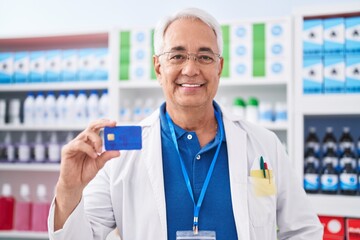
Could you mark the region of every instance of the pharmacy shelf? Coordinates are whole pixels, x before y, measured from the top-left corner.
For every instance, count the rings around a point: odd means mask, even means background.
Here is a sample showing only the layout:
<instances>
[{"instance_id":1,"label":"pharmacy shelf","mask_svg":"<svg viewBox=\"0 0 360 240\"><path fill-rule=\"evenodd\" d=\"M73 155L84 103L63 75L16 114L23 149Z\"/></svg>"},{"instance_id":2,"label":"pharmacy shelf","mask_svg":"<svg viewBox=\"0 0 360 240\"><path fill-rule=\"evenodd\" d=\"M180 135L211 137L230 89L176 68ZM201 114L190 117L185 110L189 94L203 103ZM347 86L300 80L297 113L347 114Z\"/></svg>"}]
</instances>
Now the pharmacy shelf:
<instances>
[{"instance_id":1,"label":"pharmacy shelf","mask_svg":"<svg viewBox=\"0 0 360 240\"><path fill-rule=\"evenodd\" d=\"M42 232L24 231L0 231L0 239L4 238L9 239L19 239L17 238L26 239L49 239L48 233L46 232Z\"/></svg>"},{"instance_id":2,"label":"pharmacy shelf","mask_svg":"<svg viewBox=\"0 0 360 240\"><path fill-rule=\"evenodd\" d=\"M296 109L302 111L304 115L351 115L360 114L360 94L323 94L321 95L308 95L302 96L299 100L298 106L302 109Z\"/></svg>"},{"instance_id":3,"label":"pharmacy shelf","mask_svg":"<svg viewBox=\"0 0 360 240\"><path fill-rule=\"evenodd\" d=\"M0 92L17 92L40 91L45 91L72 90L80 90L103 89L108 89L109 85L108 81L99 81L93 80L95 81L83 81L65 82L49 83L51 82L33 83L28 83L6 84L1 84L0 87Z\"/></svg>"},{"instance_id":4,"label":"pharmacy shelf","mask_svg":"<svg viewBox=\"0 0 360 240\"><path fill-rule=\"evenodd\" d=\"M13 171L28 171L47 172L58 172L60 169L60 164L54 163L0 163L0 170Z\"/></svg>"},{"instance_id":5,"label":"pharmacy shelf","mask_svg":"<svg viewBox=\"0 0 360 240\"><path fill-rule=\"evenodd\" d=\"M17 125L7 124L9 125L4 125L0 126L0 131L21 131L19 132L26 131L81 131L83 130L88 126L83 124L78 125L74 124L62 125L47 125L31 126L21 125Z\"/></svg>"},{"instance_id":6,"label":"pharmacy shelf","mask_svg":"<svg viewBox=\"0 0 360 240\"><path fill-rule=\"evenodd\" d=\"M360 206L359 208L360 200L360 196L353 196L331 195L322 195L308 194L308 197L312 205L316 212L320 215L341 216L360 218Z\"/></svg>"},{"instance_id":7,"label":"pharmacy shelf","mask_svg":"<svg viewBox=\"0 0 360 240\"><path fill-rule=\"evenodd\" d=\"M288 131L289 129L289 123L287 122L272 122L266 123L264 122L260 122L259 125L270 130L275 131Z\"/></svg>"}]
</instances>

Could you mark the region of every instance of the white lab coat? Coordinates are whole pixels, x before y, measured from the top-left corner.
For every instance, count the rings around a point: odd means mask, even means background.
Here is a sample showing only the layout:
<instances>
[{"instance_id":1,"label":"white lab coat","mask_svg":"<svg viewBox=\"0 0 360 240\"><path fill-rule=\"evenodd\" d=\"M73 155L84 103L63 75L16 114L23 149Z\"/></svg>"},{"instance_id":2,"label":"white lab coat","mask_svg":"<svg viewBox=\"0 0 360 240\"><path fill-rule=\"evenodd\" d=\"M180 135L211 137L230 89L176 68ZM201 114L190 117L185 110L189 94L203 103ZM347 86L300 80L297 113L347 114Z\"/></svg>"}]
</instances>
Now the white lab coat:
<instances>
[{"instance_id":1,"label":"white lab coat","mask_svg":"<svg viewBox=\"0 0 360 240\"><path fill-rule=\"evenodd\" d=\"M280 142L274 133L242 120L223 109L223 117L228 151L229 173L233 211L239 240L270 240L283 239L296 239L313 240L322 239L322 226L307 200L301 185ZM142 122L143 146L142 151L123 151L119 159L111 159L84 190L83 198L66 222L61 230L53 232L54 218L54 202L51 208L49 218L49 227L50 239L79 240L104 239L111 230L117 227L122 240L167 240L166 210L163 174L159 109ZM249 176L251 169L258 169L261 155L273 171L276 194L265 196L257 196L254 192L254 178ZM277 234L277 225L279 229Z\"/></svg>"}]
</instances>

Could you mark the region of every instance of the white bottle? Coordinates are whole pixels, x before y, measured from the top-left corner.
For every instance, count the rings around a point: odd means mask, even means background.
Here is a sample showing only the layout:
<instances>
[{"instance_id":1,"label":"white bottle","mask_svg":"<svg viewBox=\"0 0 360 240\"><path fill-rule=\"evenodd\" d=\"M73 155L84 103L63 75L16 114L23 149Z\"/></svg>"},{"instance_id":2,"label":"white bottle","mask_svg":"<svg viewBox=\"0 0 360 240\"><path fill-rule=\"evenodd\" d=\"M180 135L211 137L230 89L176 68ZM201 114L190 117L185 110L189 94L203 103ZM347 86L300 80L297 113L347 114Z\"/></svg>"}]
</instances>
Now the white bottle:
<instances>
[{"instance_id":1,"label":"white bottle","mask_svg":"<svg viewBox=\"0 0 360 240\"><path fill-rule=\"evenodd\" d=\"M45 124L50 125L55 125L56 123L56 99L54 93L55 92L49 92L46 97L45 100Z\"/></svg>"},{"instance_id":2,"label":"white bottle","mask_svg":"<svg viewBox=\"0 0 360 240\"><path fill-rule=\"evenodd\" d=\"M36 97L35 100L35 124L38 125L43 125L45 122L45 98L42 92L39 92Z\"/></svg>"},{"instance_id":3,"label":"white bottle","mask_svg":"<svg viewBox=\"0 0 360 240\"><path fill-rule=\"evenodd\" d=\"M263 123L267 123L272 122L274 117L272 116L274 115L273 112L272 104L270 102L262 101L259 105L258 109L259 113L259 121Z\"/></svg>"},{"instance_id":4,"label":"white bottle","mask_svg":"<svg viewBox=\"0 0 360 240\"><path fill-rule=\"evenodd\" d=\"M35 140L34 147L33 145L34 151L34 158L35 162L39 163L44 162L46 158L45 153L46 149L45 148L45 143L44 145L43 140L41 132L38 132L36 135Z\"/></svg>"},{"instance_id":5,"label":"white bottle","mask_svg":"<svg viewBox=\"0 0 360 240\"><path fill-rule=\"evenodd\" d=\"M76 117L75 102L76 98L74 92L75 91L69 91L67 96L66 99L65 105L66 107L66 123L70 124L74 124Z\"/></svg>"},{"instance_id":6,"label":"white bottle","mask_svg":"<svg viewBox=\"0 0 360 240\"><path fill-rule=\"evenodd\" d=\"M136 98L134 104L132 111L133 113L132 115L133 119L131 119L135 122L138 122L142 120L143 118L143 102L141 98Z\"/></svg>"},{"instance_id":7,"label":"white bottle","mask_svg":"<svg viewBox=\"0 0 360 240\"><path fill-rule=\"evenodd\" d=\"M79 125L80 124L85 124L88 122L87 119L87 97L84 91L81 90L76 98L75 105L76 118L75 123Z\"/></svg>"},{"instance_id":8,"label":"white bottle","mask_svg":"<svg viewBox=\"0 0 360 240\"><path fill-rule=\"evenodd\" d=\"M1 126L5 125L6 109L6 101L4 99L0 99L0 126Z\"/></svg>"},{"instance_id":9,"label":"white bottle","mask_svg":"<svg viewBox=\"0 0 360 240\"><path fill-rule=\"evenodd\" d=\"M92 90L88 98L87 103L87 107L88 119L89 121L93 121L99 118L99 98L98 94L96 90Z\"/></svg>"},{"instance_id":10,"label":"white bottle","mask_svg":"<svg viewBox=\"0 0 360 240\"><path fill-rule=\"evenodd\" d=\"M64 141L62 142L61 147L61 148L66 144L70 142L70 141L74 139L74 135L73 132L69 131L66 136Z\"/></svg>"},{"instance_id":11,"label":"white bottle","mask_svg":"<svg viewBox=\"0 0 360 240\"><path fill-rule=\"evenodd\" d=\"M280 122L286 122L288 120L287 117L287 106L285 102L276 102L275 107L275 121Z\"/></svg>"},{"instance_id":12,"label":"white bottle","mask_svg":"<svg viewBox=\"0 0 360 240\"><path fill-rule=\"evenodd\" d=\"M245 118L246 103L245 102L242 97L237 97L236 99L235 97L232 108L232 112L236 115L240 116L241 118Z\"/></svg>"},{"instance_id":13,"label":"white bottle","mask_svg":"<svg viewBox=\"0 0 360 240\"><path fill-rule=\"evenodd\" d=\"M259 105L258 100L254 97L250 97L248 100L246 108L246 120L250 122L257 123L259 118L258 105Z\"/></svg>"},{"instance_id":14,"label":"white bottle","mask_svg":"<svg viewBox=\"0 0 360 240\"><path fill-rule=\"evenodd\" d=\"M25 163L30 161L30 147L28 143L26 131L21 134L19 145L18 143L18 158L19 162L24 163Z\"/></svg>"},{"instance_id":15,"label":"white bottle","mask_svg":"<svg viewBox=\"0 0 360 240\"><path fill-rule=\"evenodd\" d=\"M60 93L56 100L56 122L60 124L64 124L66 120L67 114L66 101L66 97L64 92L60 92Z\"/></svg>"},{"instance_id":16,"label":"white bottle","mask_svg":"<svg viewBox=\"0 0 360 240\"><path fill-rule=\"evenodd\" d=\"M155 108L154 105L155 105L154 103L154 99L152 98L147 98L145 102L145 104L143 110L143 118L148 116L153 112Z\"/></svg>"},{"instance_id":17,"label":"white bottle","mask_svg":"<svg viewBox=\"0 0 360 240\"><path fill-rule=\"evenodd\" d=\"M9 111L9 123L16 125L20 124L20 114L21 104L20 99L15 99L17 98L10 100Z\"/></svg>"},{"instance_id":18,"label":"white bottle","mask_svg":"<svg viewBox=\"0 0 360 240\"><path fill-rule=\"evenodd\" d=\"M131 111L129 99L123 99L122 102L121 107L119 113L119 117L120 121L126 123L131 121Z\"/></svg>"},{"instance_id":19,"label":"white bottle","mask_svg":"<svg viewBox=\"0 0 360 240\"><path fill-rule=\"evenodd\" d=\"M23 114L24 116L24 124L28 126L30 126L34 124L35 118L35 100L34 93L30 92L29 92L24 102Z\"/></svg>"},{"instance_id":20,"label":"white bottle","mask_svg":"<svg viewBox=\"0 0 360 240\"><path fill-rule=\"evenodd\" d=\"M48 145L48 157L49 162L53 163L57 163L60 162L61 155L61 151L60 144L59 144L56 132L52 132L50 138Z\"/></svg>"},{"instance_id":21,"label":"white bottle","mask_svg":"<svg viewBox=\"0 0 360 240\"><path fill-rule=\"evenodd\" d=\"M100 118L109 118L109 101L108 92L107 90L103 90L103 92L99 100L99 108Z\"/></svg>"},{"instance_id":22,"label":"white bottle","mask_svg":"<svg viewBox=\"0 0 360 240\"><path fill-rule=\"evenodd\" d=\"M12 142L12 138L10 133L8 131L5 136L4 142L6 150L6 159L4 159L8 162L14 162L15 160L15 147L13 143Z\"/></svg>"}]
</instances>

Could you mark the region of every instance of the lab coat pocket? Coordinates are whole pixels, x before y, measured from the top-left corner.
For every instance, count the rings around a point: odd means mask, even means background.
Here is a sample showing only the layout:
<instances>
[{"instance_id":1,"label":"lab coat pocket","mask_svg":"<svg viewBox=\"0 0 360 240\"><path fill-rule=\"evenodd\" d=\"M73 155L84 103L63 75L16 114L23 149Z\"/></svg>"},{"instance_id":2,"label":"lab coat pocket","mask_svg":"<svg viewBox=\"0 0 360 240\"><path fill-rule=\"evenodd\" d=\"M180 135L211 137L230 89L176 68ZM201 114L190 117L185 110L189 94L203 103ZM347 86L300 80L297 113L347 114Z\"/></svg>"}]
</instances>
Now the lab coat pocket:
<instances>
[{"instance_id":1,"label":"lab coat pocket","mask_svg":"<svg viewBox=\"0 0 360 240\"><path fill-rule=\"evenodd\" d=\"M248 189L249 213L251 221L254 227L263 227L271 225L275 221L276 215L276 186L271 172L267 178L259 177L251 173L252 176L248 177ZM258 171L257 169L252 171Z\"/></svg>"}]
</instances>

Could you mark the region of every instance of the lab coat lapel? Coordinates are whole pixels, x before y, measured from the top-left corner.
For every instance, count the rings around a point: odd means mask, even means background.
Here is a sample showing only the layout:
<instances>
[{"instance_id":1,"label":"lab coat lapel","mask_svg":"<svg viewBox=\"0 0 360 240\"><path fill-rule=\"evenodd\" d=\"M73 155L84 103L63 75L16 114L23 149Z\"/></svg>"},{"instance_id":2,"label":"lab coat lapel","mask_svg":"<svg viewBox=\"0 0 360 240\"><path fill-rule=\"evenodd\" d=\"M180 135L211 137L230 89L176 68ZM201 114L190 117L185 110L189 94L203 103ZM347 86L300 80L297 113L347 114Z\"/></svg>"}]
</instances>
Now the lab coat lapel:
<instances>
[{"instance_id":1,"label":"lab coat lapel","mask_svg":"<svg viewBox=\"0 0 360 240\"><path fill-rule=\"evenodd\" d=\"M144 136L142 138L147 138L146 145L143 146L145 155L144 159L154 193L156 200L161 226L161 233L158 239L167 239L166 209L165 200L164 186L163 173L162 152L161 147L161 135L159 114L158 111L149 117L145 123L144 127L149 127L149 131L144 131L150 137ZM145 125L149 124L148 126Z\"/></svg>"},{"instance_id":2,"label":"lab coat lapel","mask_svg":"<svg viewBox=\"0 0 360 240\"><path fill-rule=\"evenodd\" d=\"M232 201L233 211L237 230L237 234L239 239L250 239L249 226L248 199L247 192L247 181L248 177L247 170L247 137L246 133L240 127L236 126L235 122L224 117L224 124L226 133L226 137L228 153L229 168L230 182Z\"/></svg>"}]
</instances>

